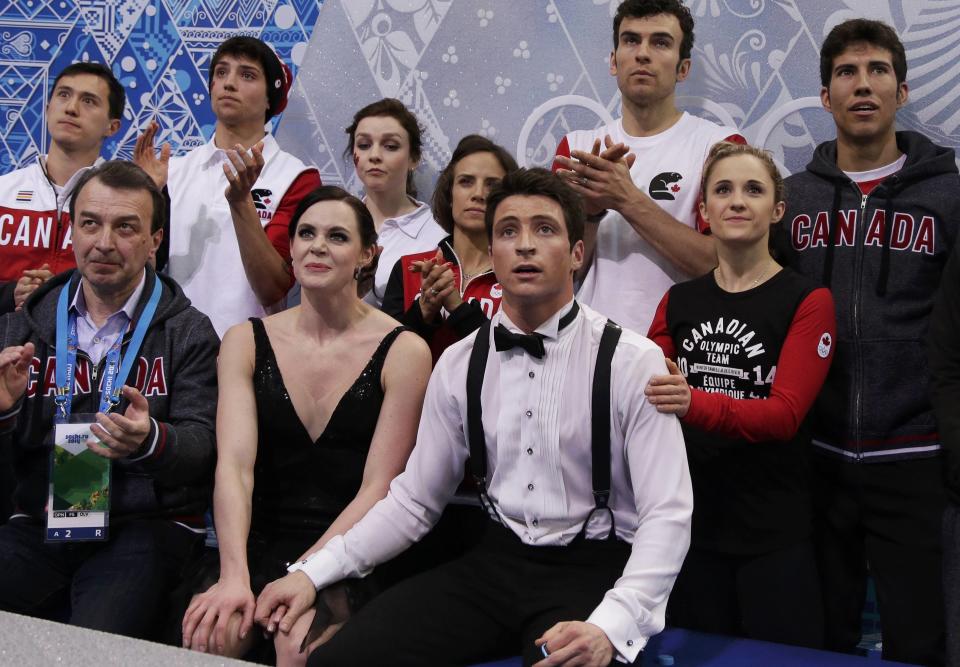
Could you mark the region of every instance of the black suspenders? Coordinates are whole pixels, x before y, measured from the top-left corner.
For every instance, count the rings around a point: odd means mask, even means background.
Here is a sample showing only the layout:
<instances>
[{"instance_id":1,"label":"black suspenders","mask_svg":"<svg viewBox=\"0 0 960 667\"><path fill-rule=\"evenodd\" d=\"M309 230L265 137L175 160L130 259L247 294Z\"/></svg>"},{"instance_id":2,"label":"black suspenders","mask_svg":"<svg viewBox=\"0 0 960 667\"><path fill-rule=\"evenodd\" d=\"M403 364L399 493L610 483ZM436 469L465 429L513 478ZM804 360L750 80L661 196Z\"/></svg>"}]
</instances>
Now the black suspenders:
<instances>
[{"instance_id":1,"label":"black suspenders","mask_svg":"<svg viewBox=\"0 0 960 667\"><path fill-rule=\"evenodd\" d=\"M608 505L611 487L610 400L610 387L612 359L622 331L617 324L607 320L603 331L595 364L591 403L591 456L593 494L595 505L585 521L581 534L585 537L586 527L595 512L606 511L610 514L611 526L607 539L612 540L616 538L613 514ZM470 452L469 464L471 473L477 488L481 504L492 518L504 523L488 495L487 486L487 455L482 420L481 392L490 345L490 321L486 320L478 330L469 361L466 381L467 415L467 435Z\"/></svg>"}]
</instances>

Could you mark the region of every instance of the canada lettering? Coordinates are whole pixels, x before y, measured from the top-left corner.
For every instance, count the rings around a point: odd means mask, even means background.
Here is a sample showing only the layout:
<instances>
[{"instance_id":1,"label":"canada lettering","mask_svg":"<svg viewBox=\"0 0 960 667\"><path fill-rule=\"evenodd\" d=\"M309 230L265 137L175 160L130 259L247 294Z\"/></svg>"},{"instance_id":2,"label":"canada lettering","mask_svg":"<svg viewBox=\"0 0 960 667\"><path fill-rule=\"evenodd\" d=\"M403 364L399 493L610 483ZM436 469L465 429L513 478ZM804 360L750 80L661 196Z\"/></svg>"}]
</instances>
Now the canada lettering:
<instances>
[{"instance_id":1,"label":"canada lettering","mask_svg":"<svg viewBox=\"0 0 960 667\"><path fill-rule=\"evenodd\" d=\"M163 357L157 357L151 360L141 356L137 361L133 382L127 382L146 397L165 396L169 393ZM40 395L46 397L55 396L57 392L56 375L56 357L50 357L40 382L41 360L35 356L31 361L26 392L26 398L36 397L40 386ZM91 363L86 359L78 357L74 377L74 395L83 395L91 393ZM100 374L98 392L102 391L105 374Z\"/></svg>"},{"instance_id":2,"label":"canada lettering","mask_svg":"<svg viewBox=\"0 0 960 667\"><path fill-rule=\"evenodd\" d=\"M859 211L855 208L842 211L831 221L832 212L820 211L812 218L806 214L797 215L791 222L791 234L793 247L798 250L828 246L829 228L833 225L834 243L838 246L853 246L857 235L857 220ZM889 237L889 248L895 250L934 255L936 250L935 219L931 216L922 216L918 221L912 214L894 211ZM863 245L881 248L886 227L886 210L875 209L863 235Z\"/></svg>"},{"instance_id":3,"label":"canada lettering","mask_svg":"<svg viewBox=\"0 0 960 667\"><path fill-rule=\"evenodd\" d=\"M0 207L0 246L19 247L50 248L52 243L57 242L54 236L56 228L55 224L56 216L54 211L39 212L31 211L19 211ZM68 250L72 243L71 229L67 225L63 239L60 245L61 250Z\"/></svg>"},{"instance_id":4,"label":"canada lettering","mask_svg":"<svg viewBox=\"0 0 960 667\"><path fill-rule=\"evenodd\" d=\"M714 322L702 322L682 341L681 345L684 350L691 352L695 349L721 356L711 359L712 363L729 363L729 355L739 355L742 351L746 352L747 359L765 353L762 341L749 345L756 335L754 331L748 329L748 325L735 318L727 320L721 317ZM725 341L709 340L704 337L718 334L725 334L732 337L734 341ZM726 361L722 361L725 355Z\"/></svg>"}]
</instances>

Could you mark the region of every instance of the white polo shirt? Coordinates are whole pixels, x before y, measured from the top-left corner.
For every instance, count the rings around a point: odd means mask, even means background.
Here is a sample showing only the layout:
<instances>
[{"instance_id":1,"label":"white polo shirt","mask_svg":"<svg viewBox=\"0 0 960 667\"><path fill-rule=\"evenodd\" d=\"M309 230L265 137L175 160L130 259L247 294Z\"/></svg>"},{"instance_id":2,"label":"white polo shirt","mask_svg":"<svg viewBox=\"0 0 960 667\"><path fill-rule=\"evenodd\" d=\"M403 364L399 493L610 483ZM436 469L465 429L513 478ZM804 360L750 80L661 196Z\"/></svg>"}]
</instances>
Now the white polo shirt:
<instances>
[{"instance_id":1,"label":"white polo shirt","mask_svg":"<svg viewBox=\"0 0 960 667\"><path fill-rule=\"evenodd\" d=\"M377 244L382 247L375 276L374 288L364 296L364 301L380 309L389 278L394 265L402 256L426 251L437 248L439 244L448 235L435 221L430 208L426 203L410 199L417 206L414 210L401 216L385 219L378 234Z\"/></svg>"}]
</instances>

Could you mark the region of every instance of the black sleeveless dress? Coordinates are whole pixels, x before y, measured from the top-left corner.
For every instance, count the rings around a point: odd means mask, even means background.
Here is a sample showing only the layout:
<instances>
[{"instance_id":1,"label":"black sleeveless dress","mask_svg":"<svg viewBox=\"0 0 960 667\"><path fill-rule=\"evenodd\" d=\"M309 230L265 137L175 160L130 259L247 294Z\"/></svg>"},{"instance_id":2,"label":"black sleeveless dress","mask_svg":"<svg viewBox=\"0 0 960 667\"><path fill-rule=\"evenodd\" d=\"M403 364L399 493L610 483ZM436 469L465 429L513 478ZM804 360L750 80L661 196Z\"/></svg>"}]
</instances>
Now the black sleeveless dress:
<instances>
[{"instance_id":1,"label":"black sleeveless dress","mask_svg":"<svg viewBox=\"0 0 960 667\"><path fill-rule=\"evenodd\" d=\"M253 381L257 409L258 445L254 474L251 523L247 547L251 586L255 596L270 582L285 575L288 563L295 560L324 533L359 491L366 459L378 419L383 399L381 376L384 361L391 345L404 328L399 326L386 335L359 376L341 398L321 436L314 442L297 415L277 363L275 355L262 321L251 317L255 343L255 363ZM220 577L217 572L210 585Z\"/></svg>"}]
</instances>

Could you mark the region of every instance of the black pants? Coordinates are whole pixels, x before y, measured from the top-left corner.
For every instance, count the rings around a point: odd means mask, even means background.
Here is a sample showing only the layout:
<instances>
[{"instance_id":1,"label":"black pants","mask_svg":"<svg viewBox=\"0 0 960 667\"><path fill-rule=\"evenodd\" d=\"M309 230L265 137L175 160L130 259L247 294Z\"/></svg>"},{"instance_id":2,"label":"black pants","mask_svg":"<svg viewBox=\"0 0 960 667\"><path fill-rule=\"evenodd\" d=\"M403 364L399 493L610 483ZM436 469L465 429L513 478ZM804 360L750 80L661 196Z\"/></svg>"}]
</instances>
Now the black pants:
<instances>
[{"instance_id":1,"label":"black pants","mask_svg":"<svg viewBox=\"0 0 960 667\"><path fill-rule=\"evenodd\" d=\"M960 667L960 506L949 502L943 518L943 585L944 589L947 635L947 664L953 667Z\"/></svg>"},{"instance_id":2,"label":"black pants","mask_svg":"<svg viewBox=\"0 0 960 667\"><path fill-rule=\"evenodd\" d=\"M578 539L566 547L541 547L525 545L510 531L491 522L481 543L459 559L405 581L384 592L355 615L331 641L312 652L308 664L315 667L386 665L436 666L467 665L521 653L526 666L543 658L534 641L557 622L567 620L585 620L620 576L631 550L629 544Z\"/></svg>"},{"instance_id":3,"label":"black pants","mask_svg":"<svg viewBox=\"0 0 960 667\"><path fill-rule=\"evenodd\" d=\"M671 625L703 632L747 637L754 639L818 648L823 646L823 606L813 548L809 540L772 552L756 555L733 555L692 548L688 553L669 600L668 617Z\"/></svg>"},{"instance_id":4,"label":"black pants","mask_svg":"<svg viewBox=\"0 0 960 667\"><path fill-rule=\"evenodd\" d=\"M63 543L48 544L44 542L44 528L41 522L18 516L0 527L0 609L23 614L49 618L66 608L71 612L68 621L72 625L145 639L155 639L161 635L170 591L179 584L183 569L199 545L202 537L170 521L159 519L138 519L110 526L110 540L103 542Z\"/></svg>"},{"instance_id":5,"label":"black pants","mask_svg":"<svg viewBox=\"0 0 960 667\"><path fill-rule=\"evenodd\" d=\"M861 637L861 617L866 591L867 566L876 584L883 639L883 659L927 665L944 663L944 614L941 569L941 521L945 503L941 458L879 463L848 463L817 456L814 461L817 520L816 543L825 607L827 649L848 652L854 651Z\"/></svg>"}]
</instances>

